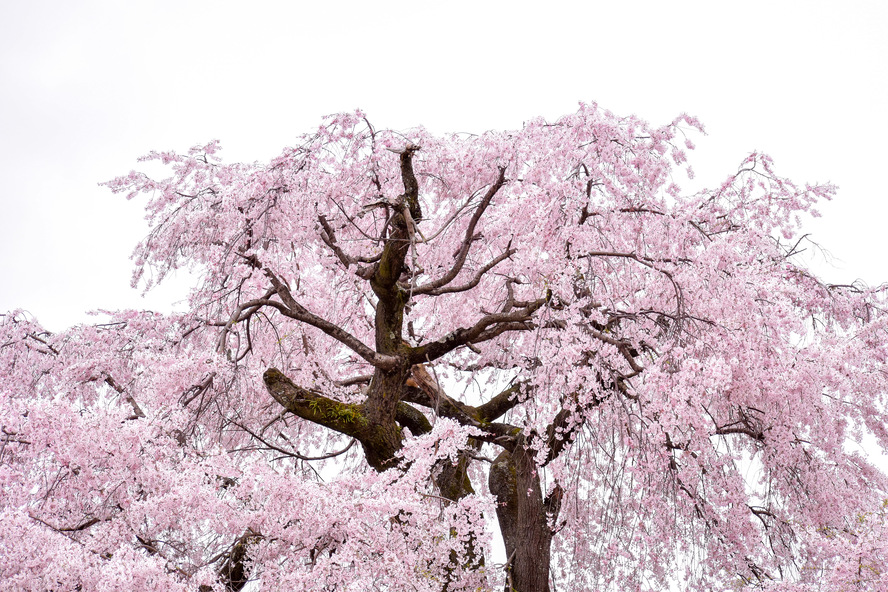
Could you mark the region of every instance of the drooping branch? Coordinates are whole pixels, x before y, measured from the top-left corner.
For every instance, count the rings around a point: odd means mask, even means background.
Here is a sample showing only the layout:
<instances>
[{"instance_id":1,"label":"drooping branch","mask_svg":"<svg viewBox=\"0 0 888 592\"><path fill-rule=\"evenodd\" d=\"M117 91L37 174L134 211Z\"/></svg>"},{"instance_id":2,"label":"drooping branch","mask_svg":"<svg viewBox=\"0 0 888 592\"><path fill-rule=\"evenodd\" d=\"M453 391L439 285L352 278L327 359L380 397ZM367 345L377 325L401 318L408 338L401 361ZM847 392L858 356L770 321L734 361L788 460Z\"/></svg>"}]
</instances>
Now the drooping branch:
<instances>
[{"instance_id":1,"label":"drooping branch","mask_svg":"<svg viewBox=\"0 0 888 592\"><path fill-rule=\"evenodd\" d=\"M256 312L276 293L276 288L271 288L260 298L243 303L234 309L231 314L228 321L224 325L217 339L217 352L221 353L225 351L228 335L235 324L247 320Z\"/></svg>"},{"instance_id":2,"label":"drooping branch","mask_svg":"<svg viewBox=\"0 0 888 592\"><path fill-rule=\"evenodd\" d=\"M95 517L90 518L75 526L63 527L59 527L55 526L35 515L29 512L28 515L31 519L51 529L52 530L70 537L70 533L75 533L84 531L101 522L109 520L109 518L101 519Z\"/></svg>"},{"instance_id":3,"label":"drooping branch","mask_svg":"<svg viewBox=\"0 0 888 592\"><path fill-rule=\"evenodd\" d=\"M675 294L676 302L676 309L675 318L681 321L684 317L685 308L684 305L684 296L681 288L675 279L672 273L654 264L657 263L689 263L688 259L680 259L662 258L656 259L631 253L603 251L597 252L589 252L584 255L586 257L605 257L624 258L633 260L665 276L671 283Z\"/></svg>"}]
</instances>

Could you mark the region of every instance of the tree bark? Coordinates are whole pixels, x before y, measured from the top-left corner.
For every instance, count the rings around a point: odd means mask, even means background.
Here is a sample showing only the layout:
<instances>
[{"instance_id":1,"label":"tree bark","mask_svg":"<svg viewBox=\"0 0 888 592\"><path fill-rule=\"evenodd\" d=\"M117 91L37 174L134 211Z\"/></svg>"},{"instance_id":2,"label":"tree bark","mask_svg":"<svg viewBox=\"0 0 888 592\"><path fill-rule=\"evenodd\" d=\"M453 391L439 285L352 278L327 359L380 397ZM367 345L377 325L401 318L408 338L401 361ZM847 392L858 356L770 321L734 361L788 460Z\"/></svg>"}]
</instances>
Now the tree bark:
<instances>
[{"instance_id":1,"label":"tree bark","mask_svg":"<svg viewBox=\"0 0 888 592\"><path fill-rule=\"evenodd\" d=\"M507 566L507 592L548 592L551 542L550 515L558 512L543 496L533 450L528 447L518 428L494 421L517 404L520 385L514 385L478 408L450 399L423 366L462 346L487 341L507 331L531 329L535 313L550 301L550 294L529 302L512 302L500 313L487 313L473 325L453 331L440 340L411 347L403 338L405 308L411 291L429 295L471 289L477 280L449 291L447 287L459 274L475 239L475 226L506 179L503 169L475 211L452 269L442 277L417 289L407 260L422 214L418 201L419 187L413 171L412 156L420 147L410 144L399 153L404 193L387 205L392 208L381 254L361 277L367 280L377 299L375 319L375 348L369 348L339 327L330 327L298 304L285 284L271 273L267 274L284 303L283 313L318 327L345 344L375 367L362 404L346 404L299 386L273 367L265 371L264 380L270 395L287 410L304 419L355 438L361 443L369 465L379 472L393 467L403 443L402 428L408 428L415 436L432 431L428 421L410 402L432 409L437 414L483 430L460 455L457 462L438 462L432 475L441 496L454 502L475 492L467 474L472 455L483 442L492 442L505 448L492 465L489 480L491 492L498 498L497 514L509 559ZM475 569L485 564L473 541L468 541L466 568ZM509 248L485 268L481 275L514 252ZM334 245L335 238L329 226L321 219L328 245ZM458 553L450 555L451 568L458 567ZM349 260L340 250L336 255L348 265ZM448 590L450 577L445 578L444 590Z\"/></svg>"},{"instance_id":2,"label":"tree bark","mask_svg":"<svg viewBox=\"0 0 888 592\"><path fill-rule=\"evenodd\" d=\"M523 438L519 438L519 442L512 451L503 450L491 466L489 477L489 486L497 501L497 515L505 546L507 558L505 592L549 592L550 549L553 532L549 525L549 511L552 504L547 504L543 497L537 466L534 460L534 451L523 446ZM552 508L554 515L558 508Z\"/></svg>"}]
</instances>

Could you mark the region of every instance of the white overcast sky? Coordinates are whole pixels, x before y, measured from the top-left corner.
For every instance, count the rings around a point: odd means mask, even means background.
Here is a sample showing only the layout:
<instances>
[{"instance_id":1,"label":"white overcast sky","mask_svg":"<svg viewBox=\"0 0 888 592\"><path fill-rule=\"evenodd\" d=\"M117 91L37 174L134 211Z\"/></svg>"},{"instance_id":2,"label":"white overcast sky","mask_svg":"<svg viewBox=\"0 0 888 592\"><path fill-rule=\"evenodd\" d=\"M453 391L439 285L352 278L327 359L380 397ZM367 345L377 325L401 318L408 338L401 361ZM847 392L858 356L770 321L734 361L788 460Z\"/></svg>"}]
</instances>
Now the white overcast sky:
<instances>
[{"instance_id":1,"label":"white overcast sky","mask_svg":"<svg viewBox=\"0 0 888 592\"><path fill-rule=\"evenodd\" d=\"M685 111L699 117L708 129L691 158L701 182L712 187L730 173L750 150L762 150L775 158L778 171L798 181L832 181L840 186L839 199L821 207L824 217L810 224L815 238L835 256L831 264L816 263L832 281L862 279L872 285L888 280L884 226L888 221L885 176L888 146L888 1L730 1L442 2L324 2L70 1L0 0L0 311L23 307L53 331L86 320L85 310L132 307L169 310L177 289L161 290L144 298L129 287L131 249L146 232L139 202L128 202L96 184L137 167L136 158L152 149L184 149L213 138L222 140L226 160L267 160L329 113L361 107L377 127L400 129L422 124L437 132L515 128L536 114L551 118L574 111L579 101L594 101L618 114L635 114L658 125Z\"/></svg>"}]
</instances>

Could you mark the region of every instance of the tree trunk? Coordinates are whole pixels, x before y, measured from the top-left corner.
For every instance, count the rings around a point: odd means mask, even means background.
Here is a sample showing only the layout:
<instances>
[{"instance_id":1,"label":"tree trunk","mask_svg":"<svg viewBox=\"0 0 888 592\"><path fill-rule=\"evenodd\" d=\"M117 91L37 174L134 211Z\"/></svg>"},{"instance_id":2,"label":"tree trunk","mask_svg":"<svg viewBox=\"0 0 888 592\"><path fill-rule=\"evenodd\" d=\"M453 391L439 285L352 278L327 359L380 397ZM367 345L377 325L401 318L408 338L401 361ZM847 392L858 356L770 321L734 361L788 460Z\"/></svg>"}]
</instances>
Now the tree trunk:
<instances>
[{"instance_id":1,"label":"tree trunk","mask_svg":"<svg viewBox=\"0 0 888 592\"><path fill-rule=\"evenodd\" d=\"M557 508L549 508L557 503L547 503L543 498L537 467L533 457L535 451L524 449L522 437L512 452L505 450L497 457L491 467L489 478L489 486L497 501L497 515L505 545L507 559L505 592L549 592L550 549L553 533L549 525L548 511L557 512Z\"/></svg>"}]
</instances>

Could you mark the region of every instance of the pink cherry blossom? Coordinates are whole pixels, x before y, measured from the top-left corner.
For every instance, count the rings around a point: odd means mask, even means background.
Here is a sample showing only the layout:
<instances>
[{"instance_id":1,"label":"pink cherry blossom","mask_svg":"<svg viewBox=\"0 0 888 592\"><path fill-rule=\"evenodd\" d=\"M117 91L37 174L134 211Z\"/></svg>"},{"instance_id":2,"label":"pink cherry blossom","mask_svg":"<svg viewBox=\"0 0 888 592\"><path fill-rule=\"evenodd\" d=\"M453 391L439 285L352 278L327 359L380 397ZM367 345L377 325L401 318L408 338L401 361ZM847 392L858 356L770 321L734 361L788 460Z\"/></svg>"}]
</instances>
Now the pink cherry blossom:
<instances>
[{"instance_id":1,"label":"pink cherry blossom","mask_svg":"<svg viewBox=\"0 0 888 592\"><path fill-rule=\"evenodd\" d=\"M832 185L798 184L781 177L766 154L752 153L719 186L688 195L679 188L700 123L685 114L661 128L587 104L555 122L532 118L520 130L438 136L420 128L400 132L374 128L362 112L333 115L267 163L224 163L219 142L146 155L169 171L161 180L135 171L106 183L113 192L144 200L151 231L136 249L134 283L148 290L179 268L197 276L184 314L115 311L106 322L50 334L25 312L11 311L0 318L0 580L15 590L418 590L729 590L761 588L784 591L888 589L887 480L852 444L888 448L888 319L885 287L828 284L797 260L804 236L799 220L836 192ZM493 553L494 538L504 541L505 558Z\"/></svg>"}]
</instances>

